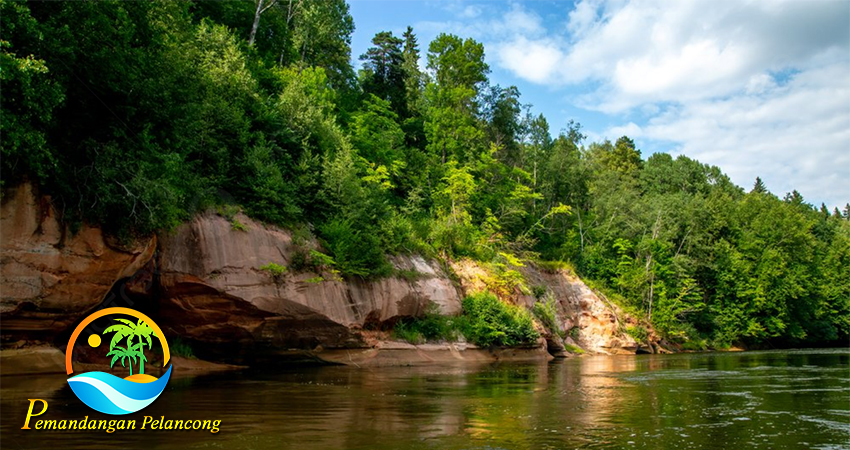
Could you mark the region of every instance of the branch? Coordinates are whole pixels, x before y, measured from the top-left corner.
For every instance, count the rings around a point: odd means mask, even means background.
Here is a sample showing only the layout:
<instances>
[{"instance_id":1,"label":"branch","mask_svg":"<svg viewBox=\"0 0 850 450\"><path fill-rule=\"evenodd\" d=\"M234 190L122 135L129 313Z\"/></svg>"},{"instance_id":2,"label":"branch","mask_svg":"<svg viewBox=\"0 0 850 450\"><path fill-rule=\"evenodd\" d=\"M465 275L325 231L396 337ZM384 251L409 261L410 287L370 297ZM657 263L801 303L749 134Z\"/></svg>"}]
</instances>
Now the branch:
<instances>
[{"instance_id":1,"label":"branch","mask_svg":"<svg viewBox=\"0 0 850 450\"><path fill-rule=\"evenodd\" d=\"M261 10L259 14L262 14L269 9L274 6L277 2L277 0L272 0L266 7Z\"/></svg>"}]
</instances>

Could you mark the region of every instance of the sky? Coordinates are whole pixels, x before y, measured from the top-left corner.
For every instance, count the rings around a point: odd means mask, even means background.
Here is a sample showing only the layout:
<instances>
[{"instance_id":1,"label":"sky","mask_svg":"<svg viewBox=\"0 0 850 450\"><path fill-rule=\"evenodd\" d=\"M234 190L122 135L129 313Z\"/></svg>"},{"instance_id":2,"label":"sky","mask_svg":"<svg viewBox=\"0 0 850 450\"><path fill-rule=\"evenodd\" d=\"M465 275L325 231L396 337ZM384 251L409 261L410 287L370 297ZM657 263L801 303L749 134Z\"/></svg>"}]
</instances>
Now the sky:
<instances>
[{"instance_id":1,"label":"sky","mask_svg":"<svg viewBox=\"0 0 850 450\"><path fill-rule=\"evenodd\" d=\"M645 157L657 152L683 155L721 168L735 183L749 190L759 175L770 191L781 197L796 188L810 204L842 207L850 201L850 0L819 1L655 0L502 1L490 0L348 0L357 29L352 38L352 56L355 61L369 48L375 32L391 31L399 37L409 24L415 30L423 56L431 39L444 32L472 38L484 44L491 83L520 88L522 102L533 105L532 112L545 115L555 135L572 120L580 123L589 143L629 135Z\"/></svg>"}]
</instances>

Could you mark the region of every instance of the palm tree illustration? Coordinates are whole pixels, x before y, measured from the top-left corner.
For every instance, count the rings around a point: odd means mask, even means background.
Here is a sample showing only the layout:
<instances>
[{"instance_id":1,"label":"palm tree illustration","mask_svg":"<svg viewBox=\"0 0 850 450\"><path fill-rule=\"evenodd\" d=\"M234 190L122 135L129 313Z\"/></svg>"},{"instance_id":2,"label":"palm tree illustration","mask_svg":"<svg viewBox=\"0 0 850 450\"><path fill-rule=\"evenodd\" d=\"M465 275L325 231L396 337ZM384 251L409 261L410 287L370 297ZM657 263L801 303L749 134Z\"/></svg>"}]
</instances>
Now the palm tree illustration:
<instances>
[{"instance_id":1,"label":"palm tree illustration","mask_svg":"<svg viewBox=\"0 0 850 450\"><path fill-rule=\"evenodd\" d=\"M116 361L120 360L123 367L128 367L125 365L125 361L129 360L130 365L129 366L130 375L134 375L133 374L132 366L135 361L137 356L134 350L129 350L125 348L118 345L110 347L110 352L105 356L113 356L111 362L110 367L113 367Z\"/></svg>"},{"instance_id":2,"label":"palm tree illustration","mask_svg":"<svg viewBox=\"0 0 850 450\"><path fill-rule=\"evenodd\" d=\"M114 320L120 323L110 326L102 334L114 333L110 343L110 351L106 356L113 356L110 367L113 367L116 361L120 360L124 367L125 360L129 359L130 365L130 375L133 375L132 365L138 358L139 370L138 374L144 374L144 364L147 360L143 352L146 343L149 350L152 346L152 336L157 336L147 323L140 319L135 323L129 320L119 318ZM124 347L118 345L126 337L126 343ZM134 342L134 338L138 338L138 342Z\"/></svg>"}]
</instances>

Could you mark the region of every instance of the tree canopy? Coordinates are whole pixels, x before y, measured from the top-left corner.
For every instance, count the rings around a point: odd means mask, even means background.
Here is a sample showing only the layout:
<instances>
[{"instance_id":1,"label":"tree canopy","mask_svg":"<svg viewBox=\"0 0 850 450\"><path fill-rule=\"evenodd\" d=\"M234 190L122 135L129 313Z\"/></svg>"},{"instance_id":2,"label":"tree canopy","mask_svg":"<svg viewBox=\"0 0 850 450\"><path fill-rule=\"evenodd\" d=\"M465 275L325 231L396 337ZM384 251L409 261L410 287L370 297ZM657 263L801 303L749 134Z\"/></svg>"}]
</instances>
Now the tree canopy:
<instances>
[{"instance_id":1,"label":"tree canopy","mask_svg":"<svg viewBox=\"0 0 850 450\"><path fill-rule=\"evenodd\" d=\"M92 222L123 238L170 228L211 206L236 205L253 217L317 236L342 276L375 277L391 273L385 255L409 251L446 259L467 257L483 261L563 261L630 311L649 321L664 338L697 348L740 342L821 342L847 339L850 327L850 205L842 211L809 205L797 190L779 199L758 179L748 192L732 183L719 168L663 153L644 155L631 138L588 143L578 123L552 124L521 102L519 89L491 84L482 43L443 33L427 45L424 70L420 70L420 47L412 27L400 37L384 31L374 37L357 75L351 64L350 45L354 24L345 1L293 0L226 2L24 2L0 0L2 83L2 166L4 186L29 178L53 198L66 223Z\"/></svg>"}]
</instances>

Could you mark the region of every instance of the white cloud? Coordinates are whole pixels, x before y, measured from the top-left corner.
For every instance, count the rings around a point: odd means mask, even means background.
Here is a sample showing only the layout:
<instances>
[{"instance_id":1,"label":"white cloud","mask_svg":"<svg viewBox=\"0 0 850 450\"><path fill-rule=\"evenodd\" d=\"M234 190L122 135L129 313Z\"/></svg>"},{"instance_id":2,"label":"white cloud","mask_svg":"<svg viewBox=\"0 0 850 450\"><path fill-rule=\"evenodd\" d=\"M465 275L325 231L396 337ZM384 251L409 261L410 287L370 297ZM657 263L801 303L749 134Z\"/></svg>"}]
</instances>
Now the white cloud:
<instances>
[{"instance_id":1,"label":"white cloud","mask_svg":"<svg viewBox=\"0 0 850 450\"><path fill-rule=\"evenodd\" d=\"M539 41L530 41L522 36L516 40L496 47L497 59L501 65L524 79L537 83L545 83L557 70L557 61L563 57L562 53L553 45L547 45Z\"/></svg>"},{"instance_id":2,"label":"white cloud","mask_svg":"<svg viewBox=\"0 0 850 450\"><path fill-rule=\"evenodd\" d=\"M508 11L486 19L468 20L473 13L477 17L481 15L483 11L481 7L471 5L456 11L457 20L443 21L439 22L425 21L415 24L414 28L427 34L435 34L444 32L456 34L462 37L469 37L490 42L514 38L522 36L540 36L546 33L542 18L536 13L528 10L519 4L512 4Z\"/></svg>"},{"instance_id":3,"label":"white cloud","mask_svg":"<svg viewBox=\"0 0 850 450\"><path fill-rule=\"evenodd\" d=\"M588 33L598 21L602 2L599 0L589 0L577 3L574 8L569 14L569 19L567 25L568 30L575 40L585 37Z\"/></svg>"},{"instance_id":4,"label":"white cloud","mask_svg":"<svg viewBox=\"0 0 850 450\"><path fill-rule=\"evenodd\" d=\"M748 81L746 87L747 94L757 94L762 93L776 87L775 79L770 75L766 73L762 73L751 76Z\"/></svg>"},{"instance_id":5,"label":"white cloud","mask_svg":"<svg viewBox=\"0 0 850 450\"><path fill-rule=\"evenodd\" d=\"M779 71L789 68L808 68L824 52L840 49L847 55L848 44L846 3L820 1L812 2L719 2L712 0L677 2L658 0L638 0L626 3L583 0L568 15L567 29L571 35L557 37L521 33L504 37L498 44L503 47L533 46L541 53L559 56L546 64L558 68L548 71L545 78L528 70L518 71L516 62L500 57L499 64L524 79L541 84L571 84L593 81L601 85L598 95L599 111L620 112L647 102L679 101L731 94L744 89L748 80L767 71ZM606 98L617 95L617 100Z\"/></svg>"},{"instance_id":6,"label":"white cloud","mask_svg":"<svg viewBox=\"0 0 850 450\"><path fill-rule=\"evenodd\" d=\"M625 134L651 145L670 148L706 163L719 165L737 183L748 188L757 175L779 196L795 188L810 200L836 206L850 201L850 18L846 2L821 1L719 2L713 0L676 2L661 0L609 1L583 0L567 15L567 35L514 35L497 44L499 65L520 78L542 85L572 86L574 102L586 109L602 112L613 118L629 119L597 135L613 139Z\"/></svg>"},{"instance_id":7,"label":"white cloud","mask_svg":"<svg viewBox=\"0 0 850 450\"><path fill-rule=\"evenodd\" d=\"M831 207L843 205L850 200L850 87L847 64L837 63L825 67L811 70L796 75L782 87L770 82L760 84L759 92L723 98L690 102L671 108L652 118L643 127L631 122L626 125L609 128L602 136L611 139L627 134L641 142L664 142L676 145L675 154L683 154L709 164L718 165L739 185L749 187L757 175L763 178L768 188L779 196L796 189L812 202L825 202Z\"/></svg>"},{"instance_id":8,"label":"white cloud","mask_svg":"<svg viewBox=\"0 0 850 450\"><path fill-rule=\"evenodd\" d=\"M480 7L474 5L466 6L460 14L461 17L466 18L475 18L481 15L482 11Z\"/></svg>"},{"instance_id":9,"label":"white cloud","mask_svg":"<svg viewBox=\"0 0 850 450\"><path fill-rule=\"evenodd\" d=\"M527 11L525 8L518 4L514 4L511 9L503 17L501 21L497 21L491 31L497 33L501 33L501 26L504 25L505 30L515 33L519 33L531 35L539 34L546 31L543 26L541 17L535 13Z\"/></svg>"},{"instance_id":10,"label":"white cloud","mask_svg":"<svg viewBox=\"0 0 850 450\"><path fill-rule=\"evenodd\" d=\"M543 18L534 10L515 4L500 12L489 3L474 19L464 19L465 9L457 8L457 21L429 24L433 32L447 31L484 41L491 63L530 83L569 92L569 102L607 117L615 125L605 130L585 130L590 137L616 138L625 134L642 142L720 166L737 183L748 188L757 175L779 196L795 188L810 200L836 206L850 201L850 18L847 2L786 0L754 2L703 0L580 0L559 19Z\"/></svg>"}]
</instances>

